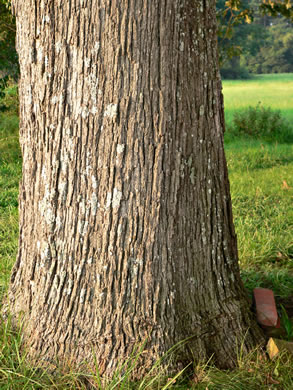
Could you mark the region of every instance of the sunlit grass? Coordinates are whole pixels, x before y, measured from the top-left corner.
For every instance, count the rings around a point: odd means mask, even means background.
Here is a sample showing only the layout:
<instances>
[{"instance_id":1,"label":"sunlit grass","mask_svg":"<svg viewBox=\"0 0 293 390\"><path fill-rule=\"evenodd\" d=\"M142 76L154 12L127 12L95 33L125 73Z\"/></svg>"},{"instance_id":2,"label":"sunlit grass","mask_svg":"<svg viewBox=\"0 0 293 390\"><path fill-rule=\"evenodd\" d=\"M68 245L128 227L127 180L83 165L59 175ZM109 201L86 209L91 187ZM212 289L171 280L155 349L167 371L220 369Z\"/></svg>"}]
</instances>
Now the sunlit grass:
<instances>
[{"instance_id":1,"label":"sunlit grass","mask_svg":"<svg viewBox=\"0 0 293 390\"><path fill-rule=\"evenodd\" d=\"M8 89L4 102L7 108L5 112L0 112L0 292L1 296L7 289L10 275L10 271L15 261L18 241L18 192L19 182L21 175L21 156L18 138L18 105L16 96L17 92L16 86L13 86Z\"/></svg>"},{"instance_id":2,"label":"sunlit grass","mask_svg":"<svg viewBox=\"0 0 293 390\"><path fill-rule=\"evenodd\" d=\"M85 362L78 367L74 367L69 363L62 366L44 366L40 360L32 365L28 358L27 349L23 342L21 321L17 331L13 330L9 316L7 320L0 323L0 390L14 390L33 389L44 390L54 389L58 390L71 389L85 390L89 389L106 390L165 390L169 389L194 390L265 390L271 388L289 390L293 388L293 356L283 352L273 360L269 360L264 351L257 348L247 355L243 355L241 339L239 341L237 365L234 370L219 370L213 365L212 358L206 363L189 364L172 376L167 375L167 369L161 364L168 358L172 359L172 350L156 362L147 374L139 381L133 380L133 374L139 366L139 358L144 350L143 346L139 346L128 360L122 363L111 378L102 377L99 371L98 363L94 366L90 366ZM270 385L277 385L275 388Z\"/></svg>"},{"instance_id":3,"label":"sunlit grass","mask_svg":"<svg viewBox=\"0 0 293 390\"><path fill-rule=\"evenodd\" d=\"M251 145L243 142L241 150L240 143L228 146L226 152L230 175L232 202L234 215L234 221L238 238L239 254L241 266L255 268L260 266L267 267L271 266L293 268L292 258L293 254L293 210L292 206L293 186L293 145L269 145L255 142Z\"/></svg>"},{"instance_id":4,"label":"sunlit grass","mask_svg":"<svg viewBox=\"0 0 293 390\"><path fill-rule=\"evenodd\" d=\"M225 118L228 124L230 123L233 117L233 113L237 110L242 109L248 106L256 106L260 101L263 106L281 110L283 115L289 121L293 124L293 73L289 74L257 75L250 80L223 80L223 88L225 108Z\"/></svg>"}]
</instances>

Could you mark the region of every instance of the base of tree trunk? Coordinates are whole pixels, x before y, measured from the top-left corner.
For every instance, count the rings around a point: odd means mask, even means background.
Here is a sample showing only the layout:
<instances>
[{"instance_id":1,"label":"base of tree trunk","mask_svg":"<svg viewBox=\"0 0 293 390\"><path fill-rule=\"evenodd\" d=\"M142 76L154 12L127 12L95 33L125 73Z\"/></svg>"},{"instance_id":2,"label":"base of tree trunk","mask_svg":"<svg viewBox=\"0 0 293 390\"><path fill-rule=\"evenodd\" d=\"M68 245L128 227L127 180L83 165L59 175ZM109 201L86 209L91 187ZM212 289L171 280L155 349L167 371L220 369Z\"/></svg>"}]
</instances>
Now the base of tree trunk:
<instances>
[{"instance_id":1,"label":"base of tree trunk","mask_svg":"<svg viewBox=\"0 0 293 390\"><path fill-rule=\"evenodd\" d=\"M169 334L163 334L162 329L152 331L149 327L149 334L144 333L145 338L115 343L111 342L111 348L115 349L114 358L109 362L100 355L101 351L98 344L92 340L94 331L80 338L79 343L66 341L62 344L57 337L50 340L43 337L36 337L37 328L31 329L27 325L30 321L24 321L23 333L26 344L25 348L31 361L53 371L59 366L73 368L94 369L98 366L99 374L105 378L111 378L114 372L119 370L123 363L137 361L131 372L132 379L138 380L147 375L155 363L160 360L158 368L160 372L164 371L169 375L174 375L191 363L204 363L209 360L221 369L231 369L237 367L240 356L244 356L257 347L264 346L264 338L262 330L252 319L253 313L248 309L247 300L243 298L242 303L229 301L224 305L229 315L221 314L205 318L201 323L194 324L193 330L187 316L185 324L182 314L177 313L180 317L181 337L172 344L170 335L174 329L169 329ZM14 325L16 328L19 322L14 316ZM88 340L83 338L88 336Z\"/></svg>"}]
</instances>

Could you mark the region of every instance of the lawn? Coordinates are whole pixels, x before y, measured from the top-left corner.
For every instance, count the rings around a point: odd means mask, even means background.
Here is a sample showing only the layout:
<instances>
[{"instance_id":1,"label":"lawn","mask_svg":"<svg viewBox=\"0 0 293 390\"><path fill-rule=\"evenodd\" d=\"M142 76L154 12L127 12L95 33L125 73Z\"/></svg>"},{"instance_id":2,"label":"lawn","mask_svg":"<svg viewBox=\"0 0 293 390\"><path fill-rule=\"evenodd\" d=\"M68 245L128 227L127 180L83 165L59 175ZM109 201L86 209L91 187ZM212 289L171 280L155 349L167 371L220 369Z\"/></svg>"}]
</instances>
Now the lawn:
<instances>
[{"instance_id":1,"label":"lawn","mask_svg":"<svg viewBox=\"0 0 293 390\"><path fill-rule=\"evenodd\" d=\"M260 286L272 288L278 301L286 306L290 315L293 308L293 220L292 198L293 178L293 145L288 143L265 142L261 139L251 139L239 138L225 145L229 170L235 227L237 232L242 277L250 295L253 287ZM18 185L21 175L21 159L18 141L18 126L16 92L16 87L10 87L4 102L8 109L0 114L0 287L3 296L7 289L10 273L17 251L18 219ZM273 361L269 361L261 350L254 351L251 356L242 357L240 347L238 368L232 371L220 371L211 365L199 365L195 367L192 381L176 380L176 384L167 387L182 389L244 389L293 389L293 358L285 354ZM7 323L1 322L0 327L0 389L85 389L84 376L70 371L58 373L53 376L27 364L25 356L19 354L22 345L21 334L15 334ZM234 112L250 105L254 106L260 101L265 105L281 110L282 114L293 123L293 74L288 75L263 75L247 81L224 81L224 87L226 120L231 123ZM102 389L163 389L166 379L158 379L151 384L149 379L139 386L130 387L127 376L123 379L120 375L108 386L96 387ZM93 374L90 380L98 384L99 378Z\"/></svg>"},{"instance_id":2,"label":"lawn","mask_svg":"<svg viewBox=\"0 0 293 390\"><path fill-rule=\"evenodd\" d=\"M276 74L274 75L258 75L250 80L239 80L223 81L223 87L227 128L225 151L228 164L235 226L238 238L239 255L242 274L245 284L250 291L256 284L273 288L276 295L281 296L293 297L293 209L292 205L293 187L293 143L279 143L277 139L273 142L266 142L262 139L245 138L231 139L229 133L229 128L232 123L234 113L250 106L256 106L260 101L266 107L281 111L282 116L287 120L293 132L293 74Z\"/></svg>"},{"instance_id":3,"label":"lawn","mask_svg":"<svg viewBox=\"0 0 293 390\"><path fill-rule=\"evenodd\" d=\"M283 115L293 124L293 74L274 74L272 75L257 75L248 80L227 80L223 82L223 88L225 104L225 116L227 124L231 122L235 110L242 109L250 105L255 107L260 101L263 106L281 110Z\"/></svg>"}]
</instances>

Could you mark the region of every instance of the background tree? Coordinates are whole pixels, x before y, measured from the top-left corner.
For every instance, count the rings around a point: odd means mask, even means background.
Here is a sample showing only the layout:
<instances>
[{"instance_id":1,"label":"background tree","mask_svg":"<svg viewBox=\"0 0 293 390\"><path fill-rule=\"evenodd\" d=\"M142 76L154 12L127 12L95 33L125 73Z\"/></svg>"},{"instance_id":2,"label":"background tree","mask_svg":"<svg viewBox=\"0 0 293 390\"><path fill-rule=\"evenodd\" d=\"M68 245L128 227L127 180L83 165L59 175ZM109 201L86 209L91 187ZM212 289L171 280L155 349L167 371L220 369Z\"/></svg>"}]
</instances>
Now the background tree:
<instances>
[{"instance_id":1,"label":"background tree","mask_svg":"<svg viewBox=\"0 0 293 390\"><path fill-rule=\"evenodd\" d=\"M219 42L221 57L221 73L223 77L232 79L239 78L248 78L250 73L279 73L292 71L292 64L291 53L293 49L290 37L293 33L292 18L292 8L290 4L286 3L287 8L279 4L272 12L266 3L265 8L262 0L226 2L224 1L217 1L217 5L219 22Z\"/></svg>"},{"instance_id":2,"label":"background tree","mask_svg":"<svg viewBox=\"0 0 293 390\"><path fill-rule=\"evenodd\" d=\"M20 61L21 77L19 86L20 104L20 140L23 158L23 175L20 192L20 232L18 257L12 273L9 296L11 311L14 317L23 312L27 323L23 333L32 357L41 355L45 361L70 359L77 364L85 359L92 363L94 350L101 373L111 374L117 365L129 356L134 345L148 339L140 370L146 371L156 358L182 339L189 338L173 364L208 358L212 355L220 367L232 367L237 359L237 349L241 342L244 353L262 340L260 330L254 321L239 273L236 238L233 225L226 163L223 148L224 115L218 62L215 2L143 0L129 1L25 1L13 0L13 7L17 20L17 47Z\"/></svg>"},{"instance_id":3,"label":"background tree","mask_svg":"<svg viewBox=\"0 0 293 390\"><path fill-rule=\"evenodd\" d=\"M3 97L5 87L6 88L9 77L16 79L18 74L18 65L17 54L15 48L15 35L16 31L15 26L15 20L11 14L9 7L8 1L4 0L0 0L0 97Z\"/></svg>"},{"instance_id":4,"label":"background tree","mask_svg":"<svg viewBox=\"0 0 293 390\"><path fill-rule=\"evenodd\" d=\"M272 21L269 26L265 27L259 24L255 24L255 33L249 33L247 41L249 44L241 55L241 63L252 73L288 73L293 72L293 25L287 21L279 18ZM258 32L265 34L265 40L260 40L259 37Z\"/></svg>"}]
</instances>

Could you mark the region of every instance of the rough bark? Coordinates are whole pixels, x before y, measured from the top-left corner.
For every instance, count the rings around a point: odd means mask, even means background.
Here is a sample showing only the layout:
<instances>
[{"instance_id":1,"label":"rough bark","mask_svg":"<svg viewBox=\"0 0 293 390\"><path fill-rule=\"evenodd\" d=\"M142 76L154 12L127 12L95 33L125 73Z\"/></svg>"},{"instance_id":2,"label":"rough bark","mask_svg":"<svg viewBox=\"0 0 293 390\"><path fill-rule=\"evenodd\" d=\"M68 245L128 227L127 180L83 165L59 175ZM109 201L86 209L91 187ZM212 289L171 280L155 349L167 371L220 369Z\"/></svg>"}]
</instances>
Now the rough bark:
<instances>
[{"instance_id":1,"label":"rough bark","mask_svg":"<svg viewBox=\"0 0 293 390\"><path fill-rule=\"evenodd\" d=\"M142 371L172 346L181 340L190 337L188 345L178 358L183 361L209 357L212 353L220 366L230 367L235 360L237 346L246 334L242 349L248 350L261 336L252 318L239 274L236 239L233 225L226 163L223 148L223 106L217 56L215 1L167 0L14 0L13 5L17 18L17 46L20 60L21 76L19 90L21 111L20 138L23 157L23 177L20 189L20 227L19 250L11 280L10 299L12 314L24 312L26 317L25 338L31 348L31 355L40 354L46 359L73 359L77 364L84 359L92 362L92 350L96 354L101 372L111 374L118 363L128 357L133 346L149 337Z\"/></svg>"}]
</instances>

